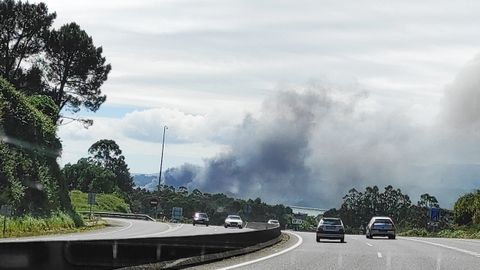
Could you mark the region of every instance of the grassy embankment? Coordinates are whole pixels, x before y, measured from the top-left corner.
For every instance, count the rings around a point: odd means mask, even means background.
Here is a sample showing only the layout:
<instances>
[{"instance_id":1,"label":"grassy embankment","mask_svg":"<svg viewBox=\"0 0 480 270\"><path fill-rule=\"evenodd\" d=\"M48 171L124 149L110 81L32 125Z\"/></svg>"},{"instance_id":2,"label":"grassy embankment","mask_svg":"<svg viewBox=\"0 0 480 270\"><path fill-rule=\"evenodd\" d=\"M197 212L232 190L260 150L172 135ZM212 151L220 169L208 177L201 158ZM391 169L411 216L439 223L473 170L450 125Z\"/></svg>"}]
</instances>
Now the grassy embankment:
<instances>
[{"instance_id":1,"label":"grassy embankment","mask_svg":"<svg viewBox=\"0 0 480 270\"><path fill-rule=\"evenodd\" d=\"M17 237L43 235L66 233L80 232L97 229L104 227L106 223L100 220L94 220L92 221L85 217L82 217L76 213L68 214L61 212L57 212L47 217L35 217L28 215L21 217L10 217L6 219L6 230L5 237ZM113 194L98 194L96 200L98 203L91 208L96 211L129 212L129 205L121 198ZM88 211L91 207L88 204L88 195L79 191L71 191L69 195L73 206L76 211ZM0 237L3 237L3 225L4 217L0 215Z\"/></svg>"},{"instance_id":2,"label":"grassy embankment","mask_svg":"<svg viewBox=\"0 0 480 270\"><path fill-rule=\"evenodd\" d=\"M118 212L126 213L130 211L129 205L125 202L123 198L115 194L96 194L96 204L92 206L92 210L95 211ZM76 211L90 211L90 206L88 203L88 194L77 190L74 190L69 193L71 201L73 206Z\"/></svg>"},{"instance_id":3,"label":"grassy embankment","mask_svg":"<svg viewBox=\"0 0 480 270\"><path fill-rule=\"evenodd\" d=\"M437 232L430 232L424 229L414 229L408 230L398 234L402 236L423 237L431 237L454 238L463 238L476 239L480 239L480 225L473 225L471 226L457 226L451 229L447 229L441 230Z\"/></svg>"}]
</instances>

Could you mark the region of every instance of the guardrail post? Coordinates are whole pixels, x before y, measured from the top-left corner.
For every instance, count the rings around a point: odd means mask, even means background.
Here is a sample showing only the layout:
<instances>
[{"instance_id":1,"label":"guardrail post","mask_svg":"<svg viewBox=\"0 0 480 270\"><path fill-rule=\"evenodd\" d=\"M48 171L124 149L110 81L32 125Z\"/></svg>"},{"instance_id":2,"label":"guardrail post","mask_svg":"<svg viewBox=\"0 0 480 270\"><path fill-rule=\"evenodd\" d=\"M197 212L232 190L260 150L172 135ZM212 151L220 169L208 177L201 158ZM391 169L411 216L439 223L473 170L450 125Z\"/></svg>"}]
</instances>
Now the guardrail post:
<instances>
[{"instance_id":1,"label":"guardrail post","mask_svg":"<svg viewBox=\"0 0 480 270\"><path fill-rule=\"evenodd\" d=\"M118 247L117 241L114 241L113 245L112 246L112 256L115 261L117 259L117 255Z\"/></svg>"},{"instance_id":2,"label":"guardrail post","mask_svg":"<svg viewBox=\"0 0 480 270\"><path fill-rule=\"evenodd\" d=\"M156 258L158 262L161 258L162 246L161 244L158 244L156 250Z\"/></svg>"}]
</instances>

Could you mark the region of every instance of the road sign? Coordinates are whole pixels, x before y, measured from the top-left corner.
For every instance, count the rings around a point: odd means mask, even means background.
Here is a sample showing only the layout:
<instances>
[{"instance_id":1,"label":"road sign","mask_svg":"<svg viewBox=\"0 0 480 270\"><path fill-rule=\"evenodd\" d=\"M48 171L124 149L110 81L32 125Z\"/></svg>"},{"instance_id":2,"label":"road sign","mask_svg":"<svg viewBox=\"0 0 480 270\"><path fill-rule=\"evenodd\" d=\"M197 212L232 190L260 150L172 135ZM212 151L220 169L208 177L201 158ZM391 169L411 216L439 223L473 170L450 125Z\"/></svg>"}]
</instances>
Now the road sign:
<instances>
[{"instance_id":1,"label":"road sign","mask_svg":"<svg viewBox=\"0 0 480 270\"><path fill-rule=\"evenodd\" d=\"M150 206L155 207L157 207L159 202L158 203L158 199L154 198L153 197L150 201Z\"/></svg>"},{"instance_id":2,"label":"road sign","mask_svg":"<svg viewBox=\"0 0 480 270\"><path fill-rule=\"evenodd\" d=\"M96 203L96 193L94 193L90 192L89 194L88 192L88 202L91 206L92 205Z\"/></svg>"},{"instance_id":3,"label":"road sign","mask_svg":"<svg viewBox=\"0 0 480 270\"><path fill-rule=\"evenodd\" d=\"M440 214L440 208L430 208L429 211L429 216L431 221L434 222L439 222L440 220L441 215Z\"/></svg>"},{"instance_id":4,"label":"road sign","mask_svg":"<svg viewBox=\"0 0 480 270\"><path fill-rule=\"evenodd\" d=\"M2 215L6 217L10 217L12 214L13 207L10 205L2 205L0 209L0 215Z\"/></svg>"},{"instance_id":5,"label":"road sign","mask_svg":"<svg viewBox=\"0 0 480 270\"><path fill-rule=\"evenodd\" d=\"M292 220L292 224L297 225L299 225L303 223L303 220L294 218Z\"/></svg>"},{"instance_id":6,"label":"road sign","mask_svg":"<svg viewBox=\"0 0 480 270\"><path fill-rule=\"evenodd\" d=\"M172 210L172 216L171 214L172 219L177 220L179 220L183 218L183 208L179 207L173 207Z\"/></svg>"}]
</instances>

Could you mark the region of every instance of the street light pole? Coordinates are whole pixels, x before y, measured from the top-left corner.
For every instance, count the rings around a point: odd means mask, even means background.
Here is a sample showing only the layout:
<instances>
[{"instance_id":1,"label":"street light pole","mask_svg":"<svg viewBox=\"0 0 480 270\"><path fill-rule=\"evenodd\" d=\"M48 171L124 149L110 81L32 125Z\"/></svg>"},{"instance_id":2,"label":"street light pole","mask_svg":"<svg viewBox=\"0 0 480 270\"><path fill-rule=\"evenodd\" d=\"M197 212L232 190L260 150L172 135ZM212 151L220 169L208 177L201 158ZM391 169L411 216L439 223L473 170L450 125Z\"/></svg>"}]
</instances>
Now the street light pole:
<instances>
[{"instance_id":1,"label":"street light pole","mask_svg":"<svg viewBox=\"0 0 480 270\"><path fill-rule=\"evenodd\" d=\"M165 135L166 129L168 129L169 128L165 125L163 129L163 135L162 144L161 157L159 173L158 182L158 191L160 194L161 186L161 179L162 171L163 161L164 151Z\"/></svg>"}]
</instances>

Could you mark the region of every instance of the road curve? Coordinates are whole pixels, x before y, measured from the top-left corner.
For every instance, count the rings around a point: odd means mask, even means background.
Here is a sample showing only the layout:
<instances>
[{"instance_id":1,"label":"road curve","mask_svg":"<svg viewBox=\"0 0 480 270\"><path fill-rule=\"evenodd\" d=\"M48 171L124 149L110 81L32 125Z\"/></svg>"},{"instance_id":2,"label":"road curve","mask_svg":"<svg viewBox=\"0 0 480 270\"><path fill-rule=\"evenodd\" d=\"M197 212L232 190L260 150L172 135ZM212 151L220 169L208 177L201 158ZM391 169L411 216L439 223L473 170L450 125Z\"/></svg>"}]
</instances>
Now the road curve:
<instances>
[{"instance_id":1,"label":"road curve","mask_svg":"<svg viewBox=\"0 0 480 270\"><path fill-rule=\"evenodd\" d=\"M201 225L194 226L190 224L166 223L138 220L111 218L103 218L110 225L103 229L87 232L55 235L27 237L0 239L0 243L13 242L44 241L62 241L85 240L96 240L142 238L191 235L210 234L239 232L251 230L249 229L226 228L219 226L208 226L208 227Z\"/></svg>"},{"instance_id":2,"label":"road curve","mask_svg":"<svg viewBox=\"0 0 480 270\"><path fill-rule=\"evenodd\" d=\"M314 233L296 232L302 239L302 243L296 248L286 253L263 260L258 260L254 263L248 264L248 254L243 262L237 268L234 264L227 267L213 264L208 268L215 269L351 269L368 270L377 269L381 270L400 269L430 269L434 270L445 269L457 270L462 269L472 270L480 269L480 240L445 239L429 238L408 238L400 237L396 240L390 240L382 238L367 239L360 235L347 235L343 244L336 241L326 241L316 242Z\"/></svg>"}]
</instances>

